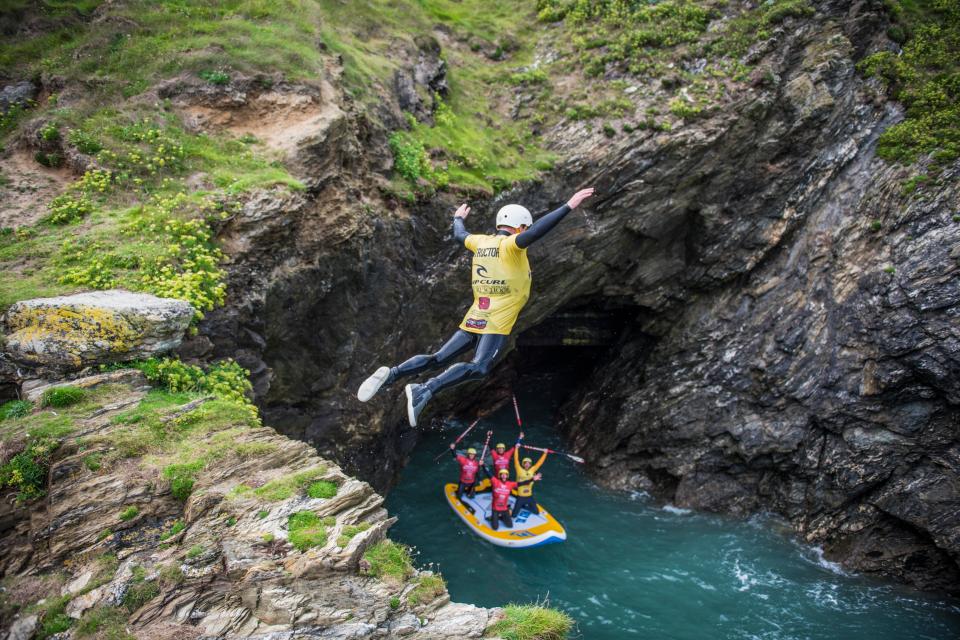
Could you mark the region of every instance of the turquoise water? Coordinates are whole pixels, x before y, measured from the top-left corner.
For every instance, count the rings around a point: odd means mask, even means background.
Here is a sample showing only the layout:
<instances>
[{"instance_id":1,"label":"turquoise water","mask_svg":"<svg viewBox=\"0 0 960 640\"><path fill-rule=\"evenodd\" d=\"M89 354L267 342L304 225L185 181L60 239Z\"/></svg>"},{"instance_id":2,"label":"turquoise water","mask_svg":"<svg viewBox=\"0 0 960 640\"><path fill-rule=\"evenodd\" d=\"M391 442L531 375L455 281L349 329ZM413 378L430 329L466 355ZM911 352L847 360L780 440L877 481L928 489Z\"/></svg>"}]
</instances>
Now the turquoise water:
<instances>
[{"instance_id":1,"label":"turquoise water","mask_svg":"<svg viewBox=\"0 0 960 640\"><path fill-rule=\"evenodd\" d=\"M387 505L390 513L400 517L390 537L416 547L418 565L440 567L453 600L488 606L547 599L578 619L577 637L593 640L641 638L661 640L754 639L960 639L960 604L845 573L821 558L817 550L795 543L773 519L755 518L745 522L655 505L644 497L605 490L592 483L573 463L552 456L543 467L544 480L535 489L540 500L567 529L568 541L532 549L503 549L485 542L469 532L445 502L441 485L457 479L458 467L446 453L436 464L432 461L466 425L455 424L443 431L425 432ZM556 449L562 445L549 423L554 407L531 393L518 395L528 443ZM516 438L517 428L511 407L482 422L461 445L482 446L483 434L490 427L497 438L509 443Z\"/></svg>"}]
</instances>

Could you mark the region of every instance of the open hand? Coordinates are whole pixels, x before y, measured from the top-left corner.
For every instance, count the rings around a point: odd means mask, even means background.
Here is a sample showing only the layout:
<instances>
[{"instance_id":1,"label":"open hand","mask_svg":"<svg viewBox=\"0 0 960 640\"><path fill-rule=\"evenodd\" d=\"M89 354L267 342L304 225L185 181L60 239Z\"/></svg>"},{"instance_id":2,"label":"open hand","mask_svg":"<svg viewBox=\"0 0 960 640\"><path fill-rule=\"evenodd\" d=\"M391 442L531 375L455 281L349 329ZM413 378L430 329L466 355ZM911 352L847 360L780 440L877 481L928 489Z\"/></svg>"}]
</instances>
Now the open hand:
<instances>
[{"instance_id":1,"label":"open hand","mask_svg":"<svg viewBox=\"0 0 960 640\"><path fill-rule=\"evenodd\" d=\"M519 439L521 439L521 441L524 437L524 432L522 431L520 431L519 435Z\"/></svg>"},{"instance_id":2,"label":"open hand","mask_svg":"<svg viewBox=\"0 0 960 640\"><path fill-rule=\"evenodd\" d=\"M540 481L542 478L542 474L540 473L536 473L533 478L536 481Z\"/></svg>"},{"instance_id":3,"label":"open hand","mask_svg":"<svg viewBox=\"0 0 960 640\"><path fill-rule=\"evenodd\" d=\"M456 445L453 443L450 444L450 449L453 450L455 450Z\"/></svg>"},{"instance_id":4,"label":"open hand","mask_svg":"<svg viewBox=\"0 0 960 640\"><path fill-rule=\"evenodd\" d=\"M590 197L594 194L594 189L593 187L581 190L575 193L568 202L567 205L572 209L574 209L582 203L586 199Z\"/></svg>"},{"instance_id":5,"label":"open hand","mask_svg":"<svg viewBox=\"0 0 960 640\"><path fill-rule=\"evenodd\" d=\"M464 219L470 214L470 207L466 203L462 203L457 210L454 215L454 217Z\"/></svg>"}]
</instances>

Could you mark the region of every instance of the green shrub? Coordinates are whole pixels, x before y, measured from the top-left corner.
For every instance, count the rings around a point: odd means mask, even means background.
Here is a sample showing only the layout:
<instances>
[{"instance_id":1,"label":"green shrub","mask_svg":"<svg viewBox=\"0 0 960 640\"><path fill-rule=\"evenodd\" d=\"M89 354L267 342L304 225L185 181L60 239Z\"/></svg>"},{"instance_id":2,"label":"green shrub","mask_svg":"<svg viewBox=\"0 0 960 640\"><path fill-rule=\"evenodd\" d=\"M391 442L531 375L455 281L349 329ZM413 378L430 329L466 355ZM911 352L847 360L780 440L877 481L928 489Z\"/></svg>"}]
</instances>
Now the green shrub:
<instances>
[{"instance_id":1,"label":"green shrub","mask_svg":"<svg viewBox=\"0 0 960 640\"><path fill-rule=\"evenodd\" d=\"M259 510L255 516L259 519L264 519L269 515L269 511L265 510Z\"/></svg>"},{"instance_id":2,"label":"green shrub","mask_svg":"<svg viewBox=\"0 0 960 640\"><path fill-rule=\"evenodd\" d=\"M4 420L24 417L32 411L33 406L31 402L24 400L12 400L0 405L0 421Z\"/></svg>"},{"instance_id":3,"label":"green shrub","mask_svg":"<svg viewBox=\"0 0 960 640\"><path fill-rule=\"evenodd\" d=\"M79 620L73 630L74 637L81 638L96 636L105 640L126 640L133 637L125 633L125 627L127 620L127 615L118 607L104 605L88 610Z\"/></svg>"},{"instance_id":4,"label":"green shrub","mask_svg":"<svg viewBox=\"0 0 960 640\"><path fill-rule=\"evenodd\" d=\"M87 394L85 390L77 387L69 386L53 387L44 391L41 397L41 407L64 407L78 403L85 398Z\"/></svg>"},{"instance_id":5,"label":"green shrub","mask_svg":"<svg viewBox=\"0 0 960 640\"><path fill-rule=\"evenodd\" d=\"M389 605L392 610L396 610L400 607L401 601L399 597L394 596L393 598L392 596L389 602Z\"/></svg>"},{"instance_id":6,"label":"green shrub","mask_svg":"<svg viewBox=\"0 0 960 640\"><path fill-rule=\"evenodd\" d=\"M96 154L102 150L103 146L98 138L80 129L72 129L68 135L68 141L80 152L88 155L92 155Z\"/></svg>"},{"instance_id":7,"label":"green shrub","mask_svg":"<svg viewBox=\"0 0 960 640\"><path fill-rule=\"evenodd\" d=\"M164 532L160 535L160 540L163 541L171 538L177 535L185 529L186 527L184 522L180 520L176 520L168 531Z\"/></svg>"},{"instance_id":8,"label":"green shrub","mask_svg":"<svg viewBox=\"0 0 960 640\"><path fill-rule=\"evenodd\" d=\"M872 54L859 63L858 68L865 75L881 78L886 84L890 95L904 104L906 111L904 120L888 128L878 139L877 154L888 161L909 164L928 153L933 158L930 169L935 173L960 156L960 44L960 4L941 0L922 0L908 3L892 0L887 5L903 39L903 48L900 55L887 51Z\"/></svg>"},{"instance_id":9,"label":"green shrub","mask_svg":"<svg viewBox=\"0 0 960 640\"><path fill-rule=\"evenodd\" d=\"M327 539L327 531L325 525L319 516L312 512L303 511L289 515L288 523L288 538L291 545L301 552L313 547L326 545Z\"/></svg>"},{"instance_id":10,"label":"green shrub","mask_svg":"<svg viewBox=\"0 0 960 640\"><path fill-rule=\"evenodd\" d=\"M133 580L122 597L122 603L127 610L132 613L160 594L159 586L156 581L147 582L141 573L135 573Z\"/></svg>"},{"instance_id":11,"label":"green shrub","mask_svg":"<svg viewBox=\"0 0 960 640\"><path fill-rule=\"evenodd\" d=\"M333 482L325 480L319 480L311 483L307 488L307 495L311 498L322 498L326 499L334 497L338 490L338 486Z\"/></svg>"},{"instance_id":12,"label":"green shrub","mask_svg":"<svg viewBox=\"0 0 960 640\"><path fill-rule=\"evenodd\" d=\"M870 224L870 229L875 232L879 232L882 228L882 224L880 220L873 220Z\"/></svg>"},{"instance_id":13,"label":"green shrub","mask_svg":"<svg viewBox=\"0 0 960 640\"><path fill-rule=\"evenodd\" d=\"M204 551L204 547L198 544L193 546L186 552L186 558L190 559L194 559L200 556Z\"/></svg>"},{"instance_id":14,"label":"green shrub","mask_svg":"<svg viewBox=\"0 0 960 640\"><path fill-rule=\"evenodd\" d=\"M100 542L113 535L113 531L110 529L105 529L98 534L97 538L97 542Z\"/></svg>"},{"instance_id":15,"label":"green shrub","mask_svg":"<svg viewBox=\"0 0 960 640\"><path fill-rule=\"evenodd\" d=\"M49 122L42 127L38 132L41 139L48 142L58 141L61 137L58 125L52 122Z\"/></svg>"},{"instance_id":16,"label":"green shrub","mask_svg":"<svg viewBox=\"0 0 960 640\"><path fill-rule=\"evenodd\" d=\"M94 453L84 456L83 461L84 466L90 471L93 472L99 471L102 467L101 458L102 460L102 455L98 453Z\"/></svg>"},{"instance_id":17,"label":"green shrub","mask_svg":"<svg viewBox=\"0 0 960 640\"><path fill-rule=\"evenodd\" d=\"M122 521L127 521L131 520L136 517L139 513L139 509L135 506L131 505L122 511L119 515L119 519Z\"/></svg>"},{"instance_id":18,"label":"green shrub","mask_svg":"<svg viewBox=\"0 0 960 640\"><path fill-rule=\"evenodd\" d=\"M225 523L227 527L231 527L235 525L237 521L236 517L232 516L230 516L226 519Z\"/></svg>"},{"instance_id":19,"label":"green shrub","mask_svg":"<svg viewBox=\"0 0 960 640\"><path fill-rule=\"evenodd\" d=\"M417 580L416 585L409 594L407 599L410 606L414 606L431 602L445 593L446 589L446 584L444 579L438 574L420 576Z\"/></svg>"},{"instance_id":20,"label":"green shrub","mask_svg":"<svg viewBox=\"0 0 960 640\"><path fill-rule=\"evenodd\" d=\"M690 120L699 117L703 114L703 108L696 104L691 103L681 98L675 98L669 102L668 108L671 114L686 120Z\"/></svg>"},{"instance_id":21,"label":"green shrub","mask_svg":"<svg viewBox=\"0 0 960 640\"><path fill-rule=\"evenodd\" d=\"M0 466L0 487L6 486L16 488L18 492L18 501L24 501L35 499L43 496L47 475L47 449L38 450L34 445L26 450L13 456L8 462Z\"/></svg>"},{"instance_id":22,"label":"green shrub","mask_svg":"<svg viewBox=\"0 0 960 640\"><path fill-rule=\"evenodd\" d=\"M162 473L164 478L168 479L170 482L171 493L175 499L185 502L192 492L196 476L204 467L204 463L201 459L190 463L182 464L171 464L164 468Z\"/></svg>"},{"instance_id":23,"label":"green shrub","mask_svg":"<svg viewBox=\"0 0 960 640\"><path fill-rule=\"evenodd\" d=\"M214 85L227 85L230 81L230 76L226 73L220 70L205 70L198 73L199 77Z\"/></svg>"},{"instance_id":24,"label":"green shrub","mask_svg":"<svg viewBox=\"0 0 960 640\"><path fill-rule=\"evenodd\" d=\"M363 557L369 564L368 573L382 579L386 578L396 581L403 582L414 573L409 547L399 544L387 539L372 546L366 551Z\"/></svg>"},{"instance_id":25,"label":"green shrub","mask_svg":"<svg viewBox=\"0 0 960 640\"><path fill-rule=\"evenodd\" d=\"M51 152L37 151L34 155L35 161L48 168L58 168L63 166L64 162L64 158L60 153L55 151Z\"/></svg>"},{"instance_id":26,"label":"green shrub","mask_svg":"<svg viewBox=\"0 0 960 640\"><path fill-rule=\"evenodd\" d=\"M420 178L429 179L432 173L432 165L423 144L402 132L394 132L389 139L389 145L394 157L394 170L411 183L416 183Z\"/></svg>"},{"instance_id":27,"label":"green shrub","mask_svg":"<svg viewBox=\"0 0 960 640\"><path fill-rule=\"evenodd\" d=\"M573 625L573 619L562 611L538 605L521 605L511 604L504 608L504 618L497 622L489 629L487 633L501 637L505 640L564 640Z\"/></svg>"},{"instance_id":28,"label":"green shrub","mask_svg":"<svg viewBox=\"0 0 960 640\"><path fill-rule=\"evenodd\" d=\"M232 360L226 360L213 364L205 371L200 367L184 363L178 359L168 358L151 358L146 360L135 362L129 365L141 370L149 381L159 384L173 393L188 392L210 393L219 397L250 405L249 395L253 390L248 378L249 372Z\"/></svg>"}]
</instances>

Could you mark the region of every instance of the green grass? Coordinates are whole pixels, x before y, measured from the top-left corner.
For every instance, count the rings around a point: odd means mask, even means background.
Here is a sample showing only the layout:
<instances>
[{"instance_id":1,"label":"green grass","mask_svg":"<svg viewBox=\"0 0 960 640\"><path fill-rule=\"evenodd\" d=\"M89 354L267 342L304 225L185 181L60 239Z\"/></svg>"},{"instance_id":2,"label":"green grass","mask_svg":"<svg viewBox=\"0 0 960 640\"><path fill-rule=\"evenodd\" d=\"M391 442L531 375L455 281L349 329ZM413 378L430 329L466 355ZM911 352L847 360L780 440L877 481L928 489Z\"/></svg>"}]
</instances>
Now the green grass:
<instances>
[{"instance_id":1,"label":"green grass","mask_svg":"<svg viewBox=\"0 0 960 640\"><path fill-rule=\"evenodd\" d=\"M127 521L131 520L136 517L139 513L139 509L135 506L131 505L122 511L118 516L121 521Z\"/></svg>"},{"instance_id":2,"label":"green grass","mask_svg":"<svg viewBox=\"0 0 960 640\"><path fill-rule=\"evenodd\" d=\"M253 490L253 494L260 499L272 502L286 500L307 487L326 471L324 464L316 467L302 472L289 474L271 481Z\"/></svg>"},{"instance_id":3,"label":"green grass","mask_svg":"<svg viewBox=\"0 0 960 640\"><path fill-rule=\"evenodd\" d=\"M68 630L73 624L73 619L66 615L65 609L72 596L68 595L67 596L51 597L46 598L43 603L36 606L36 612L41 615L40 625L34 637L38 640L44 640L55 634Z\"/></svg>"},{"instance_id":4,"label":"green grass","mask_svg":"<svg viewBox=\"0 0 960 640\"><path fill-rule=\"evenodd\" d=\"M429 603L441 596L446 592L446 584L441 575L437 574L420 576L417 580L415 586L407 596L407 600L410 606Z\"/></svg>"},{"instance_id":5,"label":"green grass","mask_svg":"<svg viewBox=\"0 0 960 640\"><path fill-rule=\"evenodd\" d=\"M291 545L301 552L313 547L319 547L325 545L327 541L327 526L321 518L312 512L303 511L290 515L288 521L288 538Z\"/></svg>"},{"instance_id":6,"label":"green grass","mask_svg":"<svg viewBox=\"0 0 960 640\"><path fill-rule=\"evenodd\" d=\"M871 55L861 62L858 68L867 75L879 77L886 82L890 95L906 106L906 116L903 121L887 129L878 139L877 154L888 161L911 164L924 155L932 158L931 171L935 173L960 156L960 5L950 0L917 0L905 1L889 0L887 4L897 39L903 42L902 54L885 51ZM918 180L913 183L911 191L919 184Z\"/></svg>"},{"instance_id":7,"label":"green grass","mask_svg":"<svg viewBox=\"0 0 960 640\"><path fill-rule=\"evenodd\" d=\"M404 545L386 539L370 547L365 553L363 557L369 564L369 573L379 578L400 582L405 582L414 572L409 548Z\"/></svg>"},{"instance_id":8,"label":"green grass","mask_svg":"<svg viewBox=\"0 0 960 640\"><path fill-rule=\"evenodd\" d=\"M357 525L348 525L343 528L340 535L338 536L337 545L340 547L346 547L350 540L360 533L369 529L371 525L369 522L362 522Z\"/></svg>"},{"instance_id":9,"label":"green grass","mask_svg":"<svg viewBox=\"0 0 960 640\"><path fill-rule=\"evenodd\" d=\"M506 640L562 640L566 638L573 625L573 619L562 611L538 605L521 605L511 604L504 608L504 618L493 625L487 630L487 634L499 636Z\"/></svg>"},{"instance_id":10,"label":"green grass","mask_svg":"<svg viewBox=\"0 0 960 640\"><path fill-rule=\"evenodd\" d=\"M184 522L180 520L176 520L173 524L169 530L164 532L160 536L160 540L163 541L175 536L184 530L186 526Z\"/></svg>"},{"instance_id":11,"label":"green grass","mask_svg":"<svg viewBox=\"0 0 960 640\"><path fill-rule=\"evenodd\" d=\"M204 547L200 545L192 545L186 554L186 559L194 559L200 556L204 551Z\"/></svg>"},{"instance_id":12,"label":"green grass","mask_svg":"<svg viewBox=\"0 0 960 640\"><path fill-rule=\"evenodd\" d=\"M12 400L0 405L0 421L9 419L26 417L32 410L33 406L31 402L24 400Z\"/></svg>"},{"instance_id":13,"label":"green grass","mask_svg":"<svg viewBox=\"0 0 960 640\"><path fill-rule=\"evenodd\" d=\"M132 640L133 636L126 633L125 628L128 619L128 615L122 608L108 605L102 605L89 610L79 619L73 629L73 635L77 638L83 638L96 637L105 640Z\"/></svg>"},{"instance_id":14,"label":"green grass","mask_svg":"<svg viewBox=\"0 0 960 640\"><path fill-rule=\"evenodd\" d=\"M87 392L83 389L70 386L61 386L44 391L41 397L41 407L52 407L61 408L76 404L85 399Z\"/></svg>"},{"instance_id":15,"label":"green grass","mask_svg":"<svg viewBox=\"0 0 960 640\"><path fill-rule=\"evenodd\" d=\"M324 480L319 480L309 484L306 491L307 495L311 498L321 498L328 499L334 497L338 490L337 484L333 482Z\"/></svg>"},{"instance_id":16,"label":"green grass","mask_svg":"<svg viewBox=\"0 0 960 640\"><path fill-rule=\"evenodd\" d=\"M160 589L156 580L146 581L146 571L141 566L136 566L132 568L133 578L122 598L122 603L129 613L132 613L160 594Z\"/></svg>"}]
</instances>

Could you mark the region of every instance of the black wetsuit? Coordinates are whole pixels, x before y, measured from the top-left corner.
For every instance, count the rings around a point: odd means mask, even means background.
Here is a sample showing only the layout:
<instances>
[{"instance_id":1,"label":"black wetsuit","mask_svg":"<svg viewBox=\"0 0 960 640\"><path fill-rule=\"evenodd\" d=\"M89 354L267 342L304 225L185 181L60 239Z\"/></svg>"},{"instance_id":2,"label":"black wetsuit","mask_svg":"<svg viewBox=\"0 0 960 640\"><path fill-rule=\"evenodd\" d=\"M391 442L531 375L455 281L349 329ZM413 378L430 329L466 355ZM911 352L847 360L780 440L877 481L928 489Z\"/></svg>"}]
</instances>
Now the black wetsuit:
<instances>
[{"instance_id":1,"label":"black wetsuit","mask_svg":"<svg viewBox=\"0 0 960 640\"><path fill-rule=\"evenodd\" d=\"M440 374L427 381L425 385L434 396L441 390L468 380L482 378L488 375L509 336L500 334L478 334L458 329L435 353L414 356L391 370L388 382L392 383L402 378L440 367L469 350L475 349L472 361L453 364ZM555 210L542 216L527 229L519 234L516 241L518 247L527 248L543 237L561 221L572 209L565 204ZM455 216L453 223L453 238L461 247L468 236L463 219ZM506 231L500 230L496 235L511 235Z\"/></svg>"}]
</instances>

